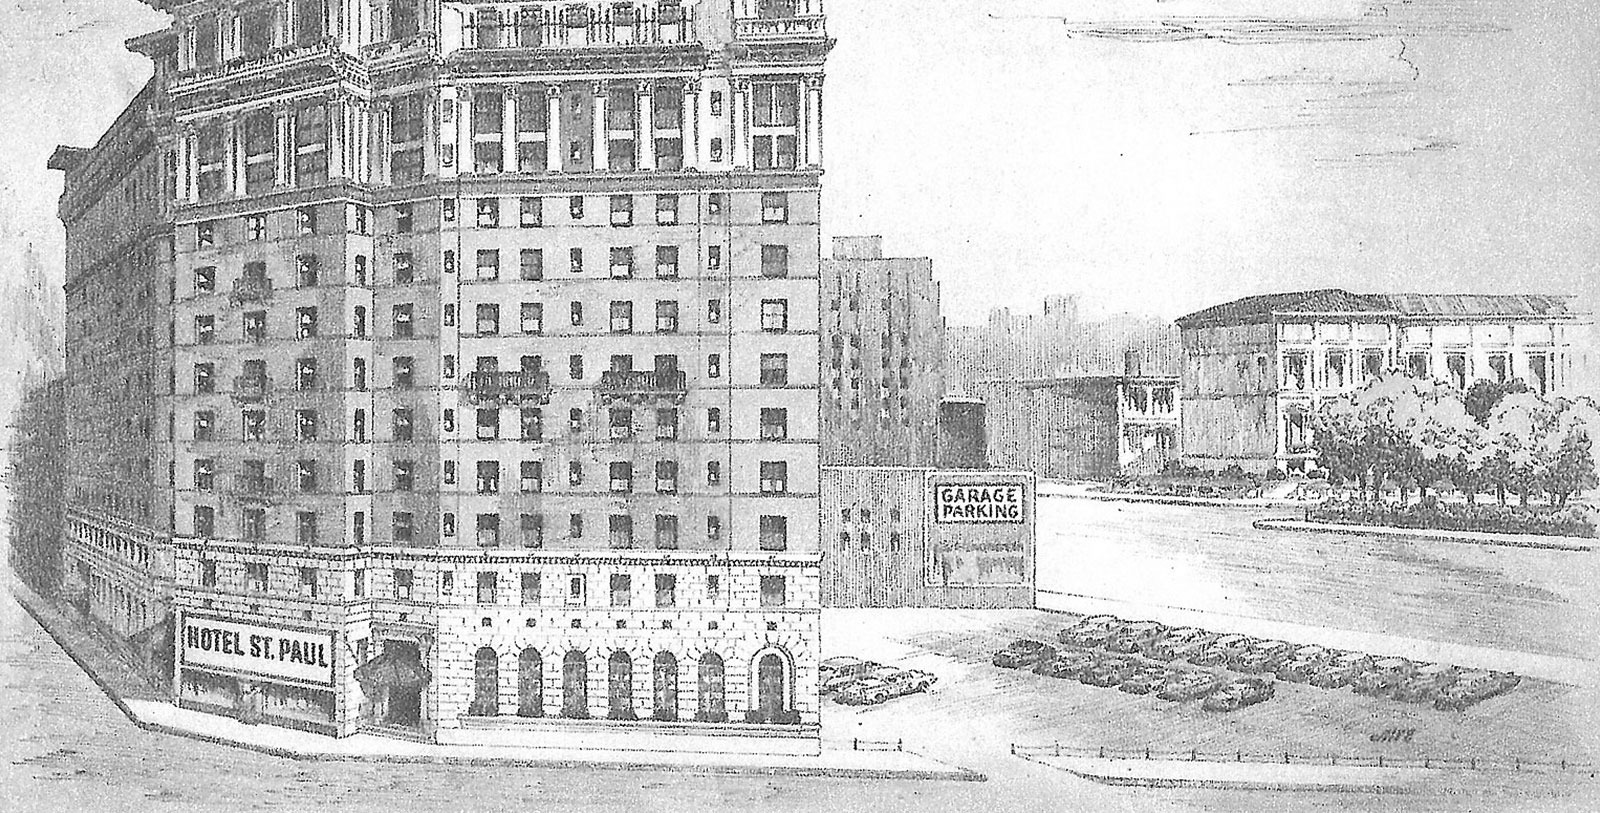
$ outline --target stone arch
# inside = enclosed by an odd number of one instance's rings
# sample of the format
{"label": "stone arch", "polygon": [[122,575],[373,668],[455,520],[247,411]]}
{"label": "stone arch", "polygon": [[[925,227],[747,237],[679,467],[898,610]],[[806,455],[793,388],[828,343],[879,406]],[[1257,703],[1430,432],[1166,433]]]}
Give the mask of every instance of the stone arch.
{"label": "stone arch", "polygon": [[473,698],[468,710],[468,715],[479,716],[493,716],[499,713],[499,671],[498,654],[492,647],[484,646],[475,651],[474,664]]}

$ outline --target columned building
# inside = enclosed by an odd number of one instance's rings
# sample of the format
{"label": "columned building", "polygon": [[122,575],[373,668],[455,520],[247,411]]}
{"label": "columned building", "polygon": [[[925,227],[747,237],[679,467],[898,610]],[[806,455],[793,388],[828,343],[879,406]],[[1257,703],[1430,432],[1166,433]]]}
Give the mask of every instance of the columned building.
{"label": "columned building", "polygon": [[153,408],[152,488],[172,496],[151,522],[168,534],[175,583],[177,702],[190,707],[339,735],[367,729],[453,741],[641,742],[660,735],[688,749],[755,730],[774,744],[817,736],[820,176],[822,68],[828,49],[820,0],[656,0],[634,3],[328,0],[148,2],[175,15],[172,27],[129,42],[152,59],[150,150],[166,218],[153,263],[152,314],[166,391]]}

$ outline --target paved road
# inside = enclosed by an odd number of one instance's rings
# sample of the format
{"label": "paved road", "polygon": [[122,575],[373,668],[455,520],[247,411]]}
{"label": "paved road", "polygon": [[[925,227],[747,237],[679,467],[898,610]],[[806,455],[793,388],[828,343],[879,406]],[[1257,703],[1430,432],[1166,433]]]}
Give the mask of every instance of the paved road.
{"label": "paved road", "polygon": [[1250,525],[1257,518],[1292,514],[1288,509],[1202,507],[1129,503],[1048,496],[1039,503],[1039,586],[1080,595],[1468,645],[1594,659],[1600,654],[1600,595],[1600,553],[1533,550],[1435,542],[1413,542],[1340,534],[1259,531]]}

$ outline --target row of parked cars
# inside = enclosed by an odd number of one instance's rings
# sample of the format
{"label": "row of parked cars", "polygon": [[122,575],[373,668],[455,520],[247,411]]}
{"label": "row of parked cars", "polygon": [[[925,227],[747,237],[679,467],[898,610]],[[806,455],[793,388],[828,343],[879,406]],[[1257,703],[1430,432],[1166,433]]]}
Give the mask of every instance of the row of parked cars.
{"label": "row of parked cars", "polygon": [[1058,678],[1072,678],[1089,685],[1117,688],[1130,694],[1151,695],[1172,702],[1199,700],[1206,711],[1232,711],[1266,701],[1275,695],[1275,683],[1270,677],[1249,676],[1233,679],[1213,671],[1149,659],[1141,654],[1056,647],[1032,640],[1018,640],[996,653],[992,661],[995,665],[1008,668],[1029,668],[1037,674]]}
{"label": "row of parked cars", "polygon": [[938,679],[928,671],[890,666],[850,656],[839,656],[825,659],[819,665],[819,683],[822,695],[843,704],[854,705],[877,705],[900,696],[927,691]]}
{"label": "row of parked cars", "polygon": [[[1198,667],[1219,668],[1329,689],[1350,687],[1357,693],[1415,703],[1430,703],[1439,709],[1462,709],[1511,690],[1521,681],[1517,675],[1505,672],[1466,669],[1446,664],[1421,663],[1402,658],[1377,657],[1363,653],[1234,634],[1220,634],[1192,627],[1171,627],[1152,621],[1130,621],[1111,616],[1089,616],[1059,633],[1059,642],[1072,648],[1102,650],[1109,655],[1136,655],[1163,663],[1183,662]],[[1013,647],[1024,643],[1054,651],[1040,642],[1016,642]],[[997,652],[995,663],[1003,666],[1002,659]]]}

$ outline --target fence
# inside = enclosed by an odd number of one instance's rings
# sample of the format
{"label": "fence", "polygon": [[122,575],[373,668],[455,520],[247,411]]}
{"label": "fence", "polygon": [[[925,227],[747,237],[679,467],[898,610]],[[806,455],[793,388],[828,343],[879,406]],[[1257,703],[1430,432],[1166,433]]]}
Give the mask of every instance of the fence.
{"label": "fence", "polygon": [[1379,755],[1300,754],[1288,751],[1254,752],[1239,750],[1228,752],[1210,752],[1193,749],[1186,751],[1157,751],[1147,747],[1141,749],[1093,748],[1066,746],[1059,743],[1028,745],[1012,743],[1010,750],[1013,755],[1028,758],[1046,756],[1130,760],[1194,761],[1213,762],[1267,763],[1297,765],[1486,770],[1565,770],[1592,771],[1600,766],[1591,760],[1507,757],[1451,757],[1429,756],[1398,758]]}

